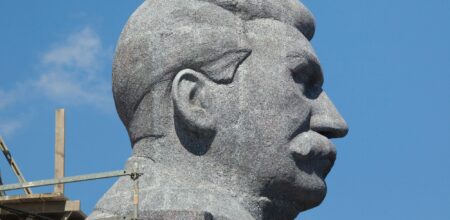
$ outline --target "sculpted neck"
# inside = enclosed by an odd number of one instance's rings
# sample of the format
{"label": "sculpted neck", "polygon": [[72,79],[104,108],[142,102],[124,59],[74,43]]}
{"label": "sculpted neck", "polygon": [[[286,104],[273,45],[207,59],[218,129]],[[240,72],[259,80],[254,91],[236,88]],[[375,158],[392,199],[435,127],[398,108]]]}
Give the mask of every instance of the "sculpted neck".
{"label": "sculpted neck", "polygon": [[[153,204],[157,204],[151,208],[158,211],[170,210],[187,210],[195,212],[210,212],[215,218],[253,220],[273,219],[275,216],[267,216],[268,212],[273,214],[274,210],[281,211],[286,215],[290,211],[282,207],[275,207],[272,201],[265,197],[262,197],[260,193],[252,187],[251,182],[247,177],[236,172],[228,171],[222,167],[200,156],[188,156],[182,152],[183,148],[175,143],[162,139],[147,138],[135,143],[133,150],[133,155],[129,160],[127,164],[127,169],[131,169],[137,164],[141,173],[142,171],[149,181],[140,181],[140,192],[152,196],[148,199],[155,200]],[[291,211],[291,219],[295,218],[296,212]],[[162,146],[166,149],[161,151]],[[171,154],[168,161],[168,154]]]}

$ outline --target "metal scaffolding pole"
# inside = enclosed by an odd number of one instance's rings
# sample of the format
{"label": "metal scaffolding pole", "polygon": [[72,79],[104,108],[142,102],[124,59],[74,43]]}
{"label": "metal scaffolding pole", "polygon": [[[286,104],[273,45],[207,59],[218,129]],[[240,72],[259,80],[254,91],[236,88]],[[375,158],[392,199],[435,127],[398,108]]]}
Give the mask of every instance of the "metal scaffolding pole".
{"label": "metal scaffolding pole", "polygon": [[4,185],[0,186],[0,191],[6,191],[31,187],[35,187],[52,185],[77,182],[92,180],[108,178],[123,176],[142,175],[136,173],[125,171],[127,170],[118,170],[116,171],[115,171],[99,173],[83,175],[70,177],[67,177],[56,179],[41,180],[37,181],[20,183],[14,184]]}

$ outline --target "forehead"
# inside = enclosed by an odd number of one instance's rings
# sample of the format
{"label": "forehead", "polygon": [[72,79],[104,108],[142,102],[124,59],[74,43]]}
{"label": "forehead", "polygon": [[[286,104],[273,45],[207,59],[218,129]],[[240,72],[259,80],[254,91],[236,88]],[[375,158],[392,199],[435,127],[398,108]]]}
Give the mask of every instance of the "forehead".
{"label": "forehead", "polygon": [[313,36],[315,29],[314,18],[310,11],[298,0],[199,0],[202,1],[206,1],[222,7],[232,12],[237,15],[242,19],[247,21],[251,20],[269,18],[293,26],[303,33],[309,41]]}
{"label": "forehead", "polygon": [[260,52],[272,58],[285,58],[289,59],[294,58],[305,57],[317,59],[315,52],[308,39],[296,28],[271,19],[260,19],[246,22],[247,37],[252,46],[252,50],[256,53]]}

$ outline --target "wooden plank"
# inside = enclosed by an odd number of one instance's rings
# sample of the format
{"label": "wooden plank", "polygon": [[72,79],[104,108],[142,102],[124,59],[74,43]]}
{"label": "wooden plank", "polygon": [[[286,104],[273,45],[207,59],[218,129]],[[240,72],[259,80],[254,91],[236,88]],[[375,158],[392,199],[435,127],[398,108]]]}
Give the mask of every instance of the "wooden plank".
{"label": "wooden plank", "polygon": [[[55,120],[55,179],[59,179],[64,177],[65,173],[65,137],[65,113],[64,109],[59,109],[56,111]],[[57,184],[54,188],[54,192],[64,194],[64,184]]]}
{"label": "wooden plank", "polygon": [[[45,216],[49,217],[53,219],[64,219],[65,216],[69,220],[83,220],[87,217],[81,210],[81,205],[79,200],[69,200],[60,194],[53,194],[43,194],[21,195],[1,197],[0,200],[0,205],[27,212]],[[15,218],[15,215],[7,210],[0,209],[0,219],[17,220],[24,220],[19,218]],[[72,215],[66,215],[70,213]]]}
{"label": "wooden plank", "polygon": [[20,195],[16,195],[6,196],[0,197],[0,204],[11,204],[16,203],[33,202],[37,202],[42,201],[40,202],[49,201],[64,201],[68,199],[63,196],[64,195],[52,193],[48,193],[46,194],[40,194]]}
{"label": "wooden plank", "polygon": [[[87,217],[80,209],[80,201],[78,200],[71,201],[70,199],[65,201],[40,201],[19,203],[15,203],[7,204],[9,203],[2,204],[3,206],[14,209],[29,213],[37,214],[37,215],[49,217],[52,219],[82,220],[83,220]],[[14,219],[21,220],[21,218],[15,218],[17,216],[9,211],[10,210],[0,209],[0,219]]]}
{"label": "wooden plank", "polygon": [[[6,144],[2,138],[1,136],[0,139],[0,148],[11,167],[14,173],[18,179],[20,183],[22,183],[26,182],[26,181],[22,173],[19,168],[18,164],[16,163],[9,150]],[[28,194],[32,194],[32,192],[30,188],[24,188],[25,193]]]}
{"label": "wooden plank", "polygon": [[70,212],[79,212],[80,210],[80,202],[81,201],[78,200],[74,201],[61,201],[39,202],[29,202],[6,204],[8,203],[2,204],[4,205],[11,208],[20,210],[32,213],[41,214],[59,213]]}

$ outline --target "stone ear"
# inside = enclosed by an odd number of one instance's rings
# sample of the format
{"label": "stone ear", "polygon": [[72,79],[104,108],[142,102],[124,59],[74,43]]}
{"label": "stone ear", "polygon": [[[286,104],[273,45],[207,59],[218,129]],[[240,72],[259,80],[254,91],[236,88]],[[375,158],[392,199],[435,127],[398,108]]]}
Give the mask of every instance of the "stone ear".
{"label": "stone ear", "polygon": [[215,122],[212,116],[208,111],[208,108],[210,101],[208,97],[206,85],[210,80],[200,73],[190,69],[185,69],[177,73],[172,85],[172,99],[174,106],[174,113],[177,120],[181,120],[183,125],[191,132],[198,135],[207,135],[214,132],[215,128]]}

